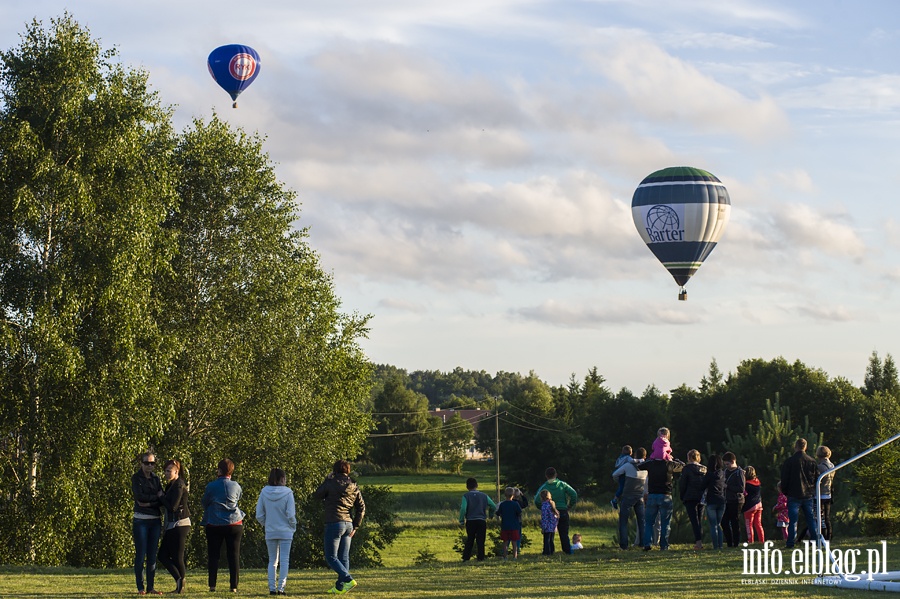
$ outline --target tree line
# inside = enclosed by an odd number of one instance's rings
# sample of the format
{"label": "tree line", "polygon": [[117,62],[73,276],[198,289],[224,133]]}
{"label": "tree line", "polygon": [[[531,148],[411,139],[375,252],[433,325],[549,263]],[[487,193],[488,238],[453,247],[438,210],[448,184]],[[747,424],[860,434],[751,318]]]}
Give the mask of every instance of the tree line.
{"label": "tree line", "polygon": [[[486,419],[477,431],[481,451],[493,455],[499,428],[501,469],[507,482],[537,489],[544,468],[553,464],[564,480],[590,493],[612,492],[611,468],[623,445],[650,446],[660,425],[670,428],[677,457],[684,460],[689,449],[698,449],[705,456],[732,450],[742,466],[753,465],[761,475],[768,505],[774,505],[774,484],[797,436],[807,438],[813,451],[820,443],[831,447],[835,464],[895,434],[900,426],[900,384],[896,365],[890,353],[883,359],[874,351],[868,361],[862,388],[798,361],[751,359],[742,361],[732,373],[723,373],[714,359],[696,388],[684,384],[666,394],[651,384],[638,396],[626,387],[615,392],[607,387],[598,367],[593,368],[580,380],[573,375],[566,386],[550,386],[533,373],[526,376],[504,373],[495,376],[458,369],[449,372],[419,371],[409,373],[392,366],[376,366],[375,399],[383,402],[385,394],[410,400],[394,404],[395,411],[423,412],[429,407],[476,406],[491,410],[499,420]],[[873,535],[891,528],[900,498],[900,482],[891,473],[900,462],[900,447],[887,446],[839,475],[837,510],[866,508]],[[428,449],[424,435],[416,441],[405,438],[405,450],[393,452],[394,460],[417,465],[406,457]],[[370,441],[370,457],[392,453],[387,446],[397,441],[387,438]],[[420,422],[407,430],[425,430]]]}

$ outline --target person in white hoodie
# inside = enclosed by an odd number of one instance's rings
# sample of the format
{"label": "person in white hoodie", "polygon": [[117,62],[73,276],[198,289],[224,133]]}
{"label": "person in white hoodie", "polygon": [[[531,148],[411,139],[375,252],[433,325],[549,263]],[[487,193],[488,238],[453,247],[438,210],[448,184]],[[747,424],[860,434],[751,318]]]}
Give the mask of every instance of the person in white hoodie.
{"label": "person in white hoodie", "polygon": [[[262,488],[256,507],[256,519],[264,527],[269,559],[268,568],[268,583],[271,595],[284,595],[289,566],[289,555],[296,524],[295,502],[292,490],[286,486],[286,472],[279,468],[273,468],[270,473],[267,486]],[[276,563],[280,574],[276,587]]]}

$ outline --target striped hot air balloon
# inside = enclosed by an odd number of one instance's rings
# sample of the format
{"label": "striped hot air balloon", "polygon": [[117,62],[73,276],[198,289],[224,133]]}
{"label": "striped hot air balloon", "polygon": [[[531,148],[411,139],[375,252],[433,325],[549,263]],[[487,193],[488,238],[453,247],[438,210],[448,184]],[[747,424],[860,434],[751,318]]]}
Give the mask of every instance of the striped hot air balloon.
{"label": "striped hot air balloon", "polygon": [[685,285],[715,247],[723,232],[730,215],[731,204],[728,192],[719,179],[707,171],[691,167],[670,167],[652,173],[643,180],[634,193],[632,203],[632,214],[635,226],[644,241],[657,258],[667,269],[680,287],[679,300],[687,299]]}

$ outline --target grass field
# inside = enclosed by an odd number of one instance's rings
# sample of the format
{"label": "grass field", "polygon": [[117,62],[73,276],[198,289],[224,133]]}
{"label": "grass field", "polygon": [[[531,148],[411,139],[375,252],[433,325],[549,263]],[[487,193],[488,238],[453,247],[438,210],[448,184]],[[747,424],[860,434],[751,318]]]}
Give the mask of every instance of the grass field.
{"label": "grass field", "polygon": [[[602,597],[617,598],[682,597],[720,599],[726,597],[871,597],[870,592],[812,586],[807,581],[811,576],[744,575],[741,549],[695,552],[690,545],[674,545],[669,552],[620,551],[613,544],[615,517],[611,508],[583,503],[572,513],[572,529],[583,533],[586,549],[571,556],[556,555],[550,558],[540,556],[540,534],[536,527],[537,510],[527,510],[525,529],[535,542],[518,561],[504,561],[494,558],[481,563],[462,563],[452,548],[458,533],[458,510],[466,476],[475,475],[482,483],[482,490],[494,495],[489,468],[468,463],[463,475],[365,476],[360,483],[390,485],[399,496],[399,511],[406,531],[382,556],[386,567],[353,571],[360,585],[349,594],[377,598],[448,598],[482,596],[525,599],[549,597]],[[78,570],[62,568],[0,567],[0,597],[134,597],[133,573],[129,570]],[[323,596],[334,581],[330,571],[324,570],[291,570],[287,592],[292,596]],[[268,597],[266,575],[263,570],[242,570],[240,596]],[[205,589],[205,571],[189,571],[186,594],[215,597]],[[838,541],[841,550],[859,549],[864,562],[867,550],[881,546],[878,539],[852,539]],[[900,542],[887,542],[888,569],[900,569]],[[413,565],[413,559],[426,547],[439,561],[428,565]],[[165,571],[158,572],[161,590],[170,590],[173,585]],[[785,563],[789,566],[789,554],[785,551]],[[863,562],[855,571],[867,568]]]}

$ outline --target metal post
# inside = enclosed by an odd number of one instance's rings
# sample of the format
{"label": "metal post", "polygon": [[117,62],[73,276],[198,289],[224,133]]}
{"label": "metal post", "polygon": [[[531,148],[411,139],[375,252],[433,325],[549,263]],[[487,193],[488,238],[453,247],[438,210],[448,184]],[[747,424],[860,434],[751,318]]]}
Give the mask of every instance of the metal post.
{"label": "metal post", "polygon": [[497,399],[495,396],[495,452],[496,476],[496,489],[498,506],[501,500],[500,493],[500,465],[499,442],[499,415]]}

